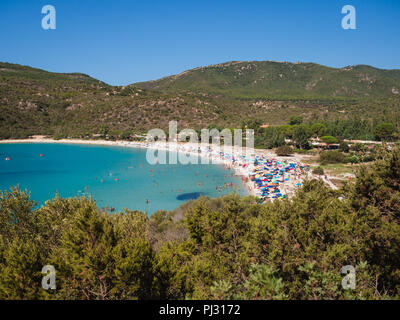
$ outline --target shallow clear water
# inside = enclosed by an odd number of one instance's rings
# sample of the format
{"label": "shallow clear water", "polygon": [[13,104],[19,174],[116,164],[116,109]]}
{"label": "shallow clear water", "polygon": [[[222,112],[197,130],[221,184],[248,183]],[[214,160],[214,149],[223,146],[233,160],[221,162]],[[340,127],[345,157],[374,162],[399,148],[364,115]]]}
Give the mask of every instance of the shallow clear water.
{"label": "shallow clear water", "polygon": [[[0,144],[0,190],[5,190],[12,186],[19,185],[21,189],[28,189],[31,193],[31,198],[43,205],[46,200],[53,198],[57,192],[63,197],[72,197],[76,195],[82,195],[86,192],[95,198],[99,207],[113,207],[119,210],[126,208],[146,211],[150,214],[160,209],[172,210],[191,198],[195,198],[202,194],[212,197],[216,197],[233,192],[233,187],[220,192],[215,188],[230,182],[240,187],[239,194],[245,194],[240,178],[231,176],[232,172],[219,165],[184,165],[180,164],[170,165],[149,165],[146,160],[146,150],[124,147],[66,144]],[[202,186],[197,185],[202,181]],[[10,160],[6,161],[7,156]]]}

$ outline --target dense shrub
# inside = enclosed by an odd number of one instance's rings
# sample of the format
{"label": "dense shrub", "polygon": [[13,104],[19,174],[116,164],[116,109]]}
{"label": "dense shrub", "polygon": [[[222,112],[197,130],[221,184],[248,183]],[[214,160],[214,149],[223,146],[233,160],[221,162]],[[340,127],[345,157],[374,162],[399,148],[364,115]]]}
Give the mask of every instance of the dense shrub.
{"label": "dense shrub", "polygon": [[293,138],[292,138],[294,143],[297,148],[305,149],[309,149],[310,148],[309,139],[311,135],[311,134],[308,127],[302,124],[303,125],[297,125],[293,127]]}
{"label": "dense shrub", "polygon": [[365,144],[360,143],[356,143],[352,145],[351,150],[355,152],[366,152],[368,148]]}
{"label": "dense shrub", "polygon": [[[400,299],[400,221],[399,217],[400,197],[400,148],[389,151],[380,152],[375,163],[367,166],[361,165],[354,181],[339,190],[332,190],[319,180],[306,181],[293,197],[261,205],[255,203],[254,198],[232,195],[216,199],[200,198],[185,205],[178,211],[184,218],[161,211],[148,218],[146,214],[134,210],[112,214],[99,210],[91,198],[54,199],[38,209],[26,192],[15,189],[0,194],[0,299]],[[41,267],[48,264],[54,265],[57,273],[56,281],[57,289],[46,291],[41,288]],[[349,290],[343,290],[341,268],[347,265],[355,266],[356,274],[356,288]]]}
{"label": "dense shrub", "polygon": [[344,159],[345,164],[346,163],[350,163],[353,164],[358,163],[360,162],[360,158],[358,156],[354,155],[350,156],[349,156]]}
{"label": "dense shrub", "polygon": [[276,148],[275,152],[277,156],[288,156],[292,154],[293,154],[293,150],[290,146],[286,145],[282,146],[281,146],[277,148]]}
{"label": "dense shrub", "polygon": [[319,167],[315,167],[312,171],[313,174],[320,175],[324,175],[324,169],[322,167],[318,166]]}
{"label": "dense shrub", "polygon": [[362,162],[370,162],[375,161],[375,157],[373,155],[369,154],[365,155],[362,159]]}
{"label": "dense shrub", "polygon": [[320,153],[320,155],[319,160],[321,164],[328,164],[343,163],[345,158],[344,154],[342,152],[338,151],[324,151]]}
{"label": "dense shrub", "polygon": [[338,143],[338,139],[332,136],[324,136],[320,138],[322,139],[321,140],[326,143],[329,144],[333,144]]}
{"label": "dense shrub", "polygon": [[380,140],[384,140],[391,141],[394,137],[396,130],[395,126],[391,123],[382,123],[375,127],[374,132],[376,138]]}
{"label": "dense shrub", "polygon": [[348,153],[350,149],[350,148],[349,144],[343,141],[341,143],[340,141],[339,149],[343,152]]}
{"label": "dense shrub", "polygon": [[290,116],[289,124],[292,125],[298,125],[303,123],[303,117],[301,116],[292,116],[291,118]]}
{"label": "dense shrub", "polygon": [[260,147],[269,149],[279,147],[284,145],[285,141],[284,136],[281,130],[277,127],[266,127],[268,128],[264,128],[260,129],[260,133],[257,137],[256,135],[255,145]]}
{"label": "dense shrub", "polygon": [[314,123],[311,127],[311,132],[312,132],[314,136],[323,136],[325,135],[327,131],[327,127],[324,124],[320,123]]}

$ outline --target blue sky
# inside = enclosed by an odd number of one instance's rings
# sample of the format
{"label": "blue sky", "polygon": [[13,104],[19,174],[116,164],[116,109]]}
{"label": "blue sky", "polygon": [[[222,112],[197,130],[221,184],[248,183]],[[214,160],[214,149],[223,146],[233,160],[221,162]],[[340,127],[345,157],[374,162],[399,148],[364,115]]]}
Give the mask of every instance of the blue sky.
{"label": "blue sky", "polygon": [[[400,0],[289,0],[283,1],[259,0],[140,0],[0,0],[0,61],[27,65],[55,72],[82,72],[113,85],[124,85],[140,81],[150,80],[181,72],[190,68],[234,60],[265,60],[314,62],[334,67],[341,67],[354,64],[367,64],[386,69],[400,69]],[[341,7],[350,4],[357,9],[357,30],[344,30],[341,26]],[[56,8],[57,30],[43,30],[41,26],[42,15],[41,8],[48,3]]]}

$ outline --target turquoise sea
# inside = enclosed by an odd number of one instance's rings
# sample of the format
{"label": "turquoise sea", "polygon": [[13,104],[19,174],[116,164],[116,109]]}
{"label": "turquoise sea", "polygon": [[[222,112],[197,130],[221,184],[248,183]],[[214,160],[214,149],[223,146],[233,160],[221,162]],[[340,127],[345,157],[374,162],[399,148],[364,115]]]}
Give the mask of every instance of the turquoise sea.
{"label": "turquoise sea", "polygon": [[[232,172],[219,165],[197,165],[167,164],[149,165],[146,160],[146,150],[127,147],[118,147],[91,145],[32,143],[33,144],[0,144],[0,190],[5,190],[17,185],[22,189],[28,189],[31,193],[31,198],[41,205],[47,200],[53,198],[57,191],[61,197],[72,197],[78,195],[90,194],[96,200],[99,207],[114,207],[117,211],[125,208],[141,210],[151,214],[160,209],[173,210],[186,201],[201,195],[216,197],[233,192],[234,187],[219,191],[215,188],[231,182],[240,187],[239,194],[245,194],[240,178],[231,175]],[[202,182],[201,186],[197,185]]]}

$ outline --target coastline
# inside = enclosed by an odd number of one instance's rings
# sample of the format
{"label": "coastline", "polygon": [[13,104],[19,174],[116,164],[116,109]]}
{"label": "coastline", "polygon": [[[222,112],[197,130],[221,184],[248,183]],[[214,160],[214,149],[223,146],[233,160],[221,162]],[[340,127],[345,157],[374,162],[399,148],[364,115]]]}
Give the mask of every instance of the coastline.
{"label": "coastline", "polygon": [[[127,141],[121,140],[112,141],[106,140],[65,139],[56,140],[51,138],[37,137],[28,139],[18,139],[0,140],[0,144],[46,143],[53,144],[76,144],[89,145],[127,147],[141,149],[154,149],[188,154],[196,156],[200,159],[208,158],[209,163],[223,166],[232,170],[236,176],[242,177],[242,186],[245,190],[246,194],[256,197],[260,196],[260,191],[257,187],[255,182],[250,179],[253,168],[252,163],[256,157],[263,157],[269,159],[274,159],[278,161],[283,161],[302,162],[299,158],[294,156],[290,157],[277,157],[271,150],[263,149],[249,149],[245,147],[237,148],[232,148],[232,153],[225,156],[220,156],[220,151],[225,151],[223,146],[215,150],[215,146],[211,144],[205,144],[201,143],[195,144],[188,142],[164,142]],[[295,189],[294,182],[300,182],[303,180],[296,177],[296,181],[290,181],[282,186],[285,195],[292,195]],[[242,155],[251,155],[250,160]],[[232,158],[236,158],[233,163]]]}
{"label": "coastline", "polygon": [[[58,140],[50,138],[44,138],[19,139],[14,139],[0,140],[0,144],[13,144],[38,143],[61,144],[73,144],[92,145],[103,146],[126,147],[141,149],[156,149],[168,151],[174,151],[199,156],[199,158],[209,157],[209,163],[228,167],[233,170],[236,176],[242,176],[249,177],[241,168],[234,166],[228,161],[215,156],[216,155],[204,155],[189,149],[193,149],[200,146],[202,144],[195,145],[192,143],[178,142],[156,142],[134,141],[115,140],[117,141],[102,140],[68,139],[60,139]],[[243,181],[243,186],[247,194],[253,196],[257,196],[252,183],[249,179],[245,184]],[[177,147],[177,151],[170,147]],[[205,145],[209,147],[213,145]]]}

